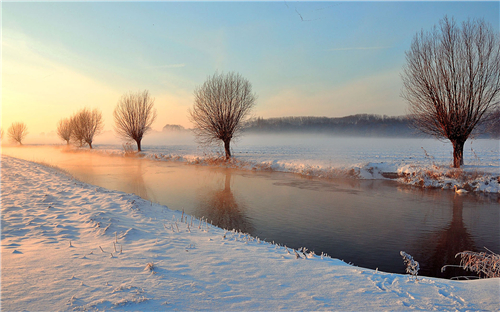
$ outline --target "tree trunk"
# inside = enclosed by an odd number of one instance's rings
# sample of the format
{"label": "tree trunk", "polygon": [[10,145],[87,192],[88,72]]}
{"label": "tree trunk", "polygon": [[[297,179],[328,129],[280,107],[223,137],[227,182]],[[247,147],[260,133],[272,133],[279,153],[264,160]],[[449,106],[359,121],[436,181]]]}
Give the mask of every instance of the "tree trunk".
{"label": "tree trunk", "polygon": [[89,142],[88,143],[91,150],[92,148],[92,141],[91,141]]}
{"label": "tree trunk", "polygon": [[460,168],[463,164],[463,151],[464,145],[466,140],[459,139],[457,140],[452,141],[453,149],[453,167],[456,168]]}
{"label": "tree trunk", "polygon": [[139,152],[141,152],[141,140],[139,139],[140,140],[136,140],[138,151]]}
{"label": "tree trunk", "polygon": [[224,143],[225,152],[226,156],[226,160],[229,160],[227,159],[231,158],[230,145],[230,140],[225,140]]}

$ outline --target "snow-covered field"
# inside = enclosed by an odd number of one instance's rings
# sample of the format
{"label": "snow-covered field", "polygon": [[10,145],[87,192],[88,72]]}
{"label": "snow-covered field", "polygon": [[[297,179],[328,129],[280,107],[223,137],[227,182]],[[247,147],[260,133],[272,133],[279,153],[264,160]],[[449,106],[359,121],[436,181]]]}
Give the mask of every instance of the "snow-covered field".
{"label": "snow-covered field", "polygon": [[1,207],[2,221],[1,308],[6,311],[19,310],[37,311],[80,310],[314,310],[497,310],[500,305],[500,278],[469,281],[455,281],[421,277],[415,281],[404,275],[392,274],[351,266],[335,259],[299,252],[299,260],[291,249],[262,242],[241,233],[228,232],[159,205],[153,204],[133,195],[104,189],[76,181],[55,169],[18,159],[1,156]]}
{"label": "snow-covered field", "polygon": [[[451,189],[455,186],[471,191],[496,193],[500,192],[500,142],[496,139],[467,140],[464,150],[464,166],[459,170],[451,168],[452,158],[452,145],[448,142],[443,142],[433,139],[403,138],[346,138],[321,135],[265,135],[247,134],[233,144],[234,160],[230,163],[218,164],[250,170],[270,170],[297,173],[304,175],[321,177],[348,176],[366,179],[398,178],[398,182],[423,187],[432,187]],[[142,155],[152,159],[189,162],[199,164],[214,164],[213,159],[221,155],[221,149],[205,149],[197,146],[193,137],[187,134],[157,134],[144,138]],[[124,148],[118,144],[96,144],[95,151],[118,155],[124,154]]]}

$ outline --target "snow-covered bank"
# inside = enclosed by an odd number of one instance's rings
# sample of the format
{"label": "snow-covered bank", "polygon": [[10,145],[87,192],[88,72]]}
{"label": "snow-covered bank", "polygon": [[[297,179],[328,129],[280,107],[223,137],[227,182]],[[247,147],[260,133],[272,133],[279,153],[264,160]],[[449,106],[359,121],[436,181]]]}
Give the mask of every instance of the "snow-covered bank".
{"label": "snow-covered bank", "polygon": [[[465,166],[458,170],[450,167],[452,149],[450,144],[432,139],[343,138],[310,135],[306,136],[282,136],[250,135],[235,143],[234,158],[231,162],[224,162],[216,150],[201,149],[187,139],[185,144],[176,144],[161,146],[145,145],[145,150],[138,155],[151,159],[183,162],[195,164],[215,165],[250,170],[280,171],[325,178],[344,176],[366,179],[396,179],[401,183],[422,187],[451,189],[455,186],[471,191],[500,193],[500,149],[498,140],[469,140],[464,148]],[[94,151],[111,155],[126,155],[121,145],[97,145]]]}
{"label": "snow-covered bank", "polygon": [[76,181],[52,168],[3,156],[1,169],[2,229],[2,292],[1,303],[4,310],[229,310],[434,310],[497,310],[500,303],[500,279],[468,281],[453,281],[422,277],[416,282],[403,275],[391,274],[350,266],[338,260],[310,255],[297,260],[293,250],[266,243],[239,233],[227,232],[158,205],[146,201],[136,196],[104,189]]}

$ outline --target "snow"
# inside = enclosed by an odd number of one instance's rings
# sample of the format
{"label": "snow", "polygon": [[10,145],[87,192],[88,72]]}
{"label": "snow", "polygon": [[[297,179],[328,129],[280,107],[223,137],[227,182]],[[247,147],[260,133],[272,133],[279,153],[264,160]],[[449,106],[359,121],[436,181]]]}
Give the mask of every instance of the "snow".
{"label": "snow", "polygon": [[500,278],[468,281],[453,281],[419,276],[417,281],[407,275],[392,274],[352,266],[338,260],[267,243],[247,235],[217,228],[205,222],[144,200],[137,196],[93,186],[75,180],[56,169],[2,155],[1,178],[2,222],[1,305],[3,310],[260,310],[483,310],[497,310],[500,304]]}

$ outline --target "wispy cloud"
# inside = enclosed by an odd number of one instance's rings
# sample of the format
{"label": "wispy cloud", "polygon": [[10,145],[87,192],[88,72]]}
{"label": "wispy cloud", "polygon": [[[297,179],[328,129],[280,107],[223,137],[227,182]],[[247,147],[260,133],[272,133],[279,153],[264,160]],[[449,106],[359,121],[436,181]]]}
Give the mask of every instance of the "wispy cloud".
{"label": "wispy cloud", "polygon": [[162,69],[169,68],[181,68],[186,66],[186,64],[185,63],[182,63],[178,64],[172,64],[164,65],[154,66],[150,68],[158,68]]}
{"label": "wispy cloud", "polygon": [[359,47],[341,48],[337,48],[329,49],[326,51],[341,51],[358,50],[373,50],[388,49],[392,47],[390,46],[377,46],[373,47]]}

